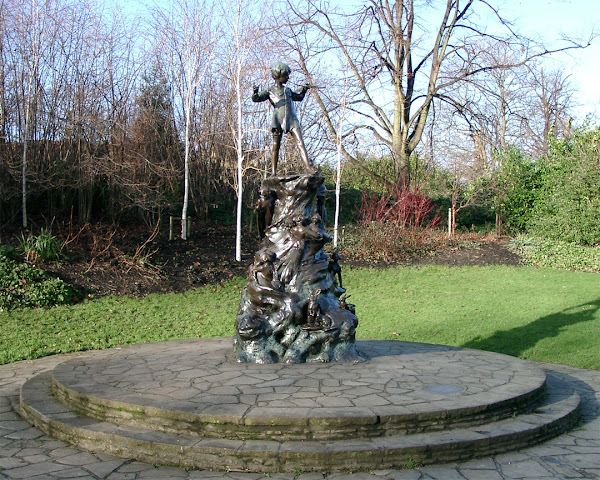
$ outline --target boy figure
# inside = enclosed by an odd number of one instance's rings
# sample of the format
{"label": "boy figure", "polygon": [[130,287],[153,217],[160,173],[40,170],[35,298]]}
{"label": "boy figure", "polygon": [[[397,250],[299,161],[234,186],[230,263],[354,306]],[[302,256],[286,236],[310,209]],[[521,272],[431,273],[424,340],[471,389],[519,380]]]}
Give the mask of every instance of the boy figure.
{"label": "boy figure", "polygon": [[273,143],[272,156],[272,176],[276,175],[281,139],[283,133],[291,133],[295,140],[303,163],[307,172],[312,173],[316,172],[310,161],[305,147],[299,122],[294,108],[293,101],[302,101],[310,85],[304,85],[299,93],[293,91],[289,88],[285,86],[289,78],[292,69],[284,63],[278,63],[271,68],[271,72],[272,76],[275,81],[275,85],[268,88],[259,93],[258,86],[254,86],[252,98],[253,102],[262,102],[268,99],[274,108],[272,120]]}

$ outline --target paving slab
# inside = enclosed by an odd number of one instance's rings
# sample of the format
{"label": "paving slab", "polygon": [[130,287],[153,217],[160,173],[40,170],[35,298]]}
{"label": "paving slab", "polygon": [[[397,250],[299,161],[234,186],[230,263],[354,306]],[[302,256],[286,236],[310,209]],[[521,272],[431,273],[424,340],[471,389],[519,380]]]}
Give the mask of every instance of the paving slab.
{"label": "paving slab", "polygon": [[[314,439],[333,440],[341,438],[387,435],[405,431],[449,428],[453,421],[465,426],[506,418],[527,410],[545,394],[546,374],[535,365],[506,355],[446,346],[394,341],[359,341],[356,346],[367,362],[282,365],[236,364],[231,362],[231,339],[219,338],[171,342],[124,347],[117,351],[99,352],[92,357],[75,359],[58,365],[52,372],[53,392],[66,404],[95,418],[153,428],[160,417],[161,428],[167,431],[222,437],[255,438],[257,426],[270,426],[273,437],[305,440]],[[168,379],[168,389],[155,387]],[[328,419],[336,425],[334,429],[326,428]],[[143,425],[145,419],[154,424]]]}
{"label": "paving slab", "polygon": [[[526,362],[533,367],[545,369],[549,381],[562,382],[568,391],[574,389],[582,398],[582,420],[579,428],[539,446],[517,452],[499,455],[490,459],[488,464],[484,459],[403,470],[366,472],[367,478],[417,480],[435,478],[449,479],[453,478],[470,479],[469,475],[487,471],[502,472],[502,480],[522,480],[523,472],[506,473],[514,463],[532,461],[547,469],[549,473],[546,478],[560,479],[571,478],[600,478],[600,420],[600,371],[586,370],[561,365]],[[58,464],[58,459],[65,456],[65,450],[76,450],[64,443],[41,434],[34,440],[8,438],[4,429],[0,434],[0,458],[15,460],[14,467],[0,470],[0,479],[25,478],[59,480],[73,477],[60,475],[71,475],[77,471],[67,465]],[[58,364],[73,358],[87,358],[95,356],[98,351],[49,357],[33,361],[21,362],[0,366],[0,406],[12,408],[21,386],[26,380],[39,373],[53,369]],[[140,479],[141,472],[153,472],[156,478],[169,478],[173,471],[171,467],[156,467],[152,466],[153,470],[119,471],[132,463],[107,454],[92,454],[96,462],[78,468],[89,473],[89,477],[74,477],[96,479]],[[180,469],[181,478],[188,480],[216,478],[242,480],[256,480],[267,477],[263,475],[234,472],[213,472],[197,470],[188,471]],[[19,453],[35,447],[53,460],[29,465]],[[321,475],[327,479],[351,479],[356,477],[351,474]],[[285,479],[303,480],[303,472],[281,476]],[[43,471],[35,470],[18,470],[26,467],[47,468]],[[498,470],[486,469],[492,463],[497,465]],[[581,448],[587,448],[586,453],[574,451]],[[279,478],[275,473],[269,478]]]}
{"label": "paving slab", "polygon": [[[109,460],[101,460],[94,463],[91,463],[85,466],[85,469],[89,472],[96,478],[105,478],[129,461],[119,458],[119,459]],[[100,457],[97,454],[96,457]]]}
{"label": "paving slab", "polygon": [[[473,402],[472,398],[454,397],[460,407],[435,410],[429,397],[402,419],[407,430],[396,434],[399,415],[382,418],[371,410],[381,406],[355,406],[348,408],[318,408],[319,416],[310,418],[312,409],[280,407],[277,400],[272,401],[260,417],[237,418],[231,410],[225,419],[222,412],[231,408],[231,402],[210,406],[216,410],[202,427],[206,433],[215,430],[222,434],[221,422],[228,422],[233,434],[221,439],[188,431],[194,420],[192,413],[162,409],[152,405],[149,397],[142,398],[138,404],[122,404],[119,399],[126,396],[119,381],[108,399],[94,397],[103,389],[86,375],[99,366],[107,367],[106,358],[85,361],[79,360],[70,363],[85,370],[79,381],[67,376],[58,381],[54,378],[56,371],[37,375],[21,388],[21,407],[34,424],[44,426],[43,430],[93,451],[118,452],[122,456],[147,462],[218,469],[236,468],[271,472],[303,470],[307,471],[390,468],[413,462],[434,463],[469,458],[476,451],[478,456],[509,450],[536,443],[571,427],[577,418],[579,396],[571,392],[570,396],[550,392],[542,403],[530,403],[543,390],[545,375],[540,369],[533,372],[540,382],[529,381],[528,389],[507,397],[491,389],[489,404],[463,406],[464,402]],[[384,370],[371,364],[369,355],[365,363],[357,364],[329,364],[319,368],[322,376],[338,366],[340,378],[363,378],[363,383],[373,382],[376,386],[398,381],[395,377],[379,377],[376,382],[374,374]],[[454,349],[452,362],[461,359],[472,368],[477,367],[488,376],[489,365],[506,365],[506,357],[491,353],[483,362],[479,351]],[[413,366],[413,370],[431,370],[441,346],[423,345],[417,351],[431,352]],[[171,347],[168,342],[156,345],[148,352],[136,352],[136,359],[162,357],[164,370],[170,369],[165,352]],[[308,373],[314,375],[316,366],[292,366],[282,370],[288,383]],[[61,410],[61,404],[51,394],[50,387],[76,410],[86,411],[90,416],[83,416]],[[288,439],[290,433],[307,431],[318,434],[319,438],[300,438],[303,442]],[[241,444],[236,429],[243,424],[255,438],[246,438]],[[462,394],[465,389],[447,389],[445,383],[438,395]],[[510,364],[525,372],[534,371],[526,365],[519,367],[517,359],[511,359]],[[221,371],[231,370],[235,365],[224,362]],[[83,385],[83,389],[71,390],[63,385]],[[398,354],[394,353],[383,364],[392,364]],[[126,388],[137,387],[135,380],[125,382]],[[195,341],[196,351],[202,351],[203,342]],[[375,348],[384,343],[398,344],[402,342],[373,342]],[[344,428],[359,434],[344,436]],[[391,422],[392,434],[376,435],[380,429],[389,434]],[[141,373],[140,362],[131,369]],[[497,375],[509,382],[511,375],[501,375]],[[111,381],[118,380],[119,375],[110,374]],[[409,352],[413,344],[402,345]],[[212,358],[220,358],[215,351]],[[140,382],[147,382],[147,375]],[[445,421],[451,415],[452,422]]]}

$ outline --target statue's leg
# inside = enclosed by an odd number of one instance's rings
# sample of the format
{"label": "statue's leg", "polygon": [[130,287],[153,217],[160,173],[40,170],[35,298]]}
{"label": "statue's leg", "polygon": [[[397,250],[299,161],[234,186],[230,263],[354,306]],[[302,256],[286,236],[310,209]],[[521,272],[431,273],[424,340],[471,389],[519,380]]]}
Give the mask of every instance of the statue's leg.
{"label": "statue's leg", "polygon": [[296,141],[300,156],[307,172],[310,173],[315,173],[316,171],[309,159],[300,129],[295,127],[291,132]]}
{"label": "statue's leg", "polygon": [[281,133],[277,132],[273,132],[273,137],[272,160],[272,175],[275,176],[277,171],[277,167],[280,148],[281,140]]}

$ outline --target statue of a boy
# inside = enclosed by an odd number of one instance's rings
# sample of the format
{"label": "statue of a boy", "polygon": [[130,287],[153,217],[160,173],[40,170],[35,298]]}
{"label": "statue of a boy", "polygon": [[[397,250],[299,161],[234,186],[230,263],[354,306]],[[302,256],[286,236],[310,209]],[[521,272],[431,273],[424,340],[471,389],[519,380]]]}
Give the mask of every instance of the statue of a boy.
{"label": "statue of a boy", "polygon": [[271,69],[271,75],[275,81],[274,85],[260,92],[258,86],[254,86],[252,100],[255,102],[262,102],[268,100],[274,108],[272,120],[273,143],[272,156],[272,175],[276,175],[281,139],[283,133],[291,133],[295,140],[303,163],[307,172],[312,173],[316,172],[309,158],[305,147],[299,122],[294,107],[293,101],[302,101],[310,85],[304,85],[300,92],[294,92],[289,88],[285,86],[289,78],[292,69],[284,63],[277,63]]}

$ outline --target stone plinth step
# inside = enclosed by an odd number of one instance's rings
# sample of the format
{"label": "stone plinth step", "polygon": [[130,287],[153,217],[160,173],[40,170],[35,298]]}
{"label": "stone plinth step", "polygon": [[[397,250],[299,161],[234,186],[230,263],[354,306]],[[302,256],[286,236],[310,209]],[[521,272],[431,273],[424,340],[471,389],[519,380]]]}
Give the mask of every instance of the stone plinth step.
{"label": "stone plinth step", "polygon": [[234,364],[227,359],[232,347],[226,338],[176,344],[178,349],[171,349],[169,343],[132,347],[118,352],[110,351],[98,358],[72,360],[57,366],[52,373],[52,389],[54,396],[73,410],[98,420],[178,434],[242,440],[310,440],[328,441],[372,438],[447,430],[453,428],[481,425],[531,411],[544,398],[546,377],[541,369],[515,358],[492,353],[445,346],[386,341],[358,341],[358,348],[367,361],[359,364],[337,363],[293,365]]}
{"label": "stone plinth step", "polygon": [[77,413],[55,399],[51,394],[52,372],[36,376],[23,385],[21,393],[21,412],[31,422],[46,433],[91,451],[107,453],[148,462],[214,470],[244,470],[261,472],[336,471],[399,468],[411,462],[425,464],[456,461],[518,449],[535,444],[557,435],[571,428],[578,419],[579,397],[576,393],[566,394],[555,392],[549,387],[546,399],[530,412],[480,425],[430,432],[333,441],[288,441],[204,438],[197,435],[168,433],[129,425],[120,425],[94,419]]}
{"label": "stone plinth step", "polygon": [[[450,428],[480,425],[526,412],[534,408],[544,397],[546,392],[545,377],[538,377],[532,380],[532,385],[521,385],[520,389],[498,392],[487,391],[485,395],[456,397],[451,406],[447,401],[413,405],[410,409],[403,405],[366,405],[352,408],[349,403],[342,407],[309,408],[271,407],[250,407],[228,404],[221,405],[219,410],[209,414],[198,413],[183,403],[171,402],[160,397],[142,398],[138,395],[110,395],[115,388],[101,385],[102,392],[87,393],[85,388],[70,387],[58,380],[55,370],[52,380],[52,392],[54,396],[74,410],[99,420],[179,434],[186,434],[217,438],[254,439],[258,436],[265,440],[331,440],[374,437],[444,430]],[[335,405],[335,397],[330,402]]]}

